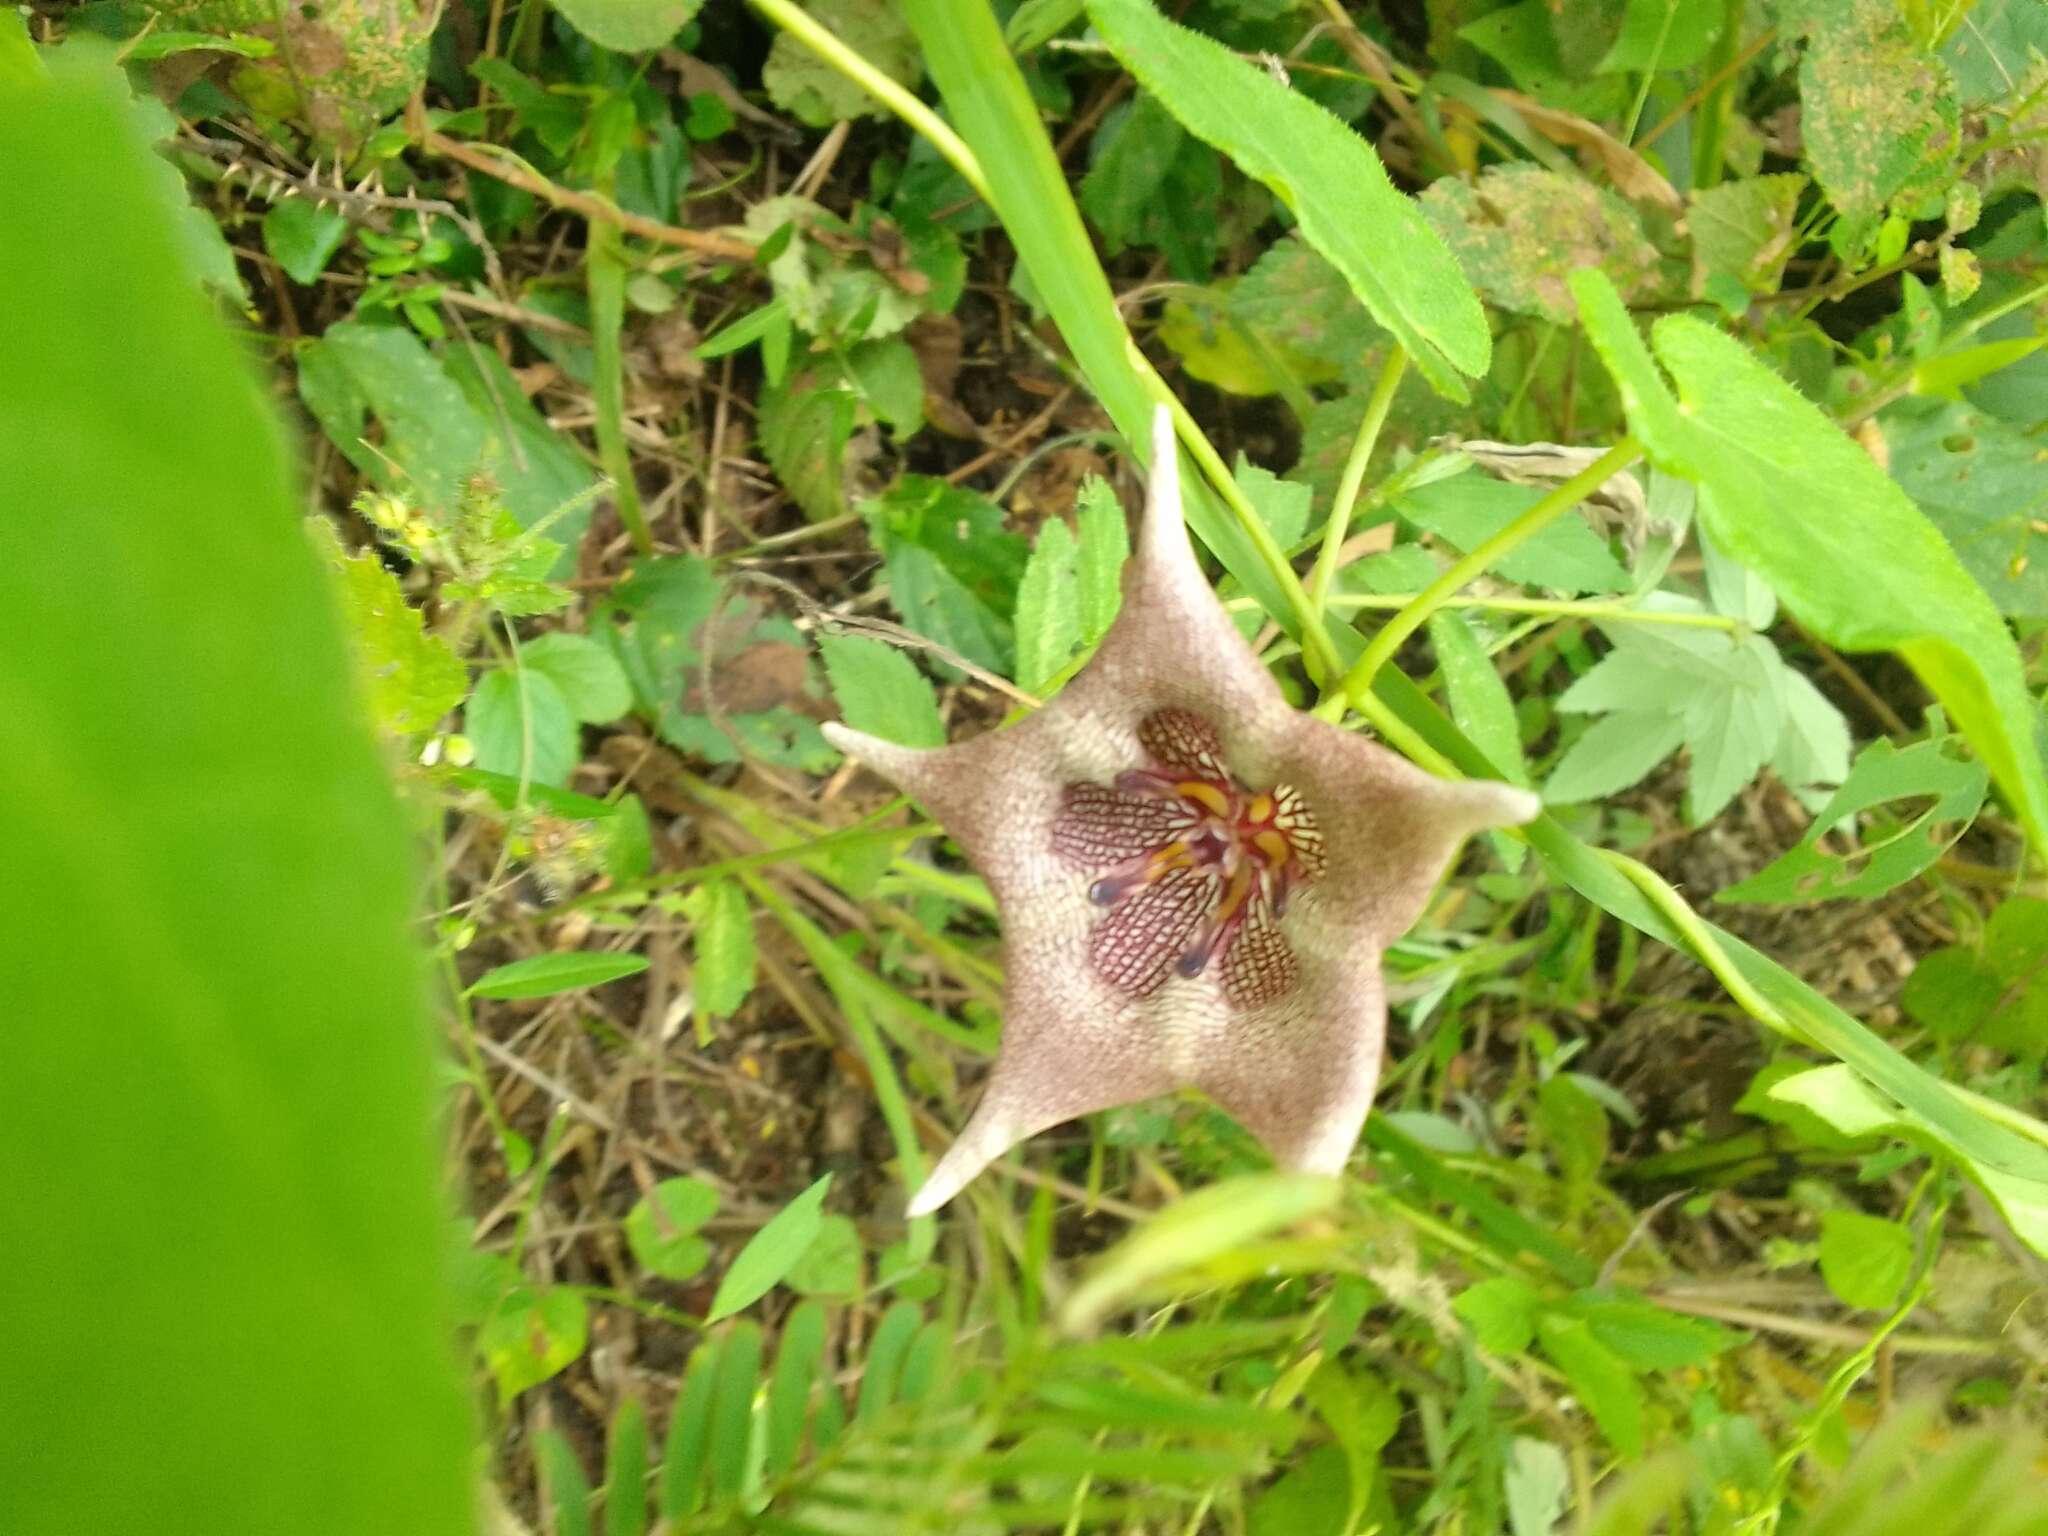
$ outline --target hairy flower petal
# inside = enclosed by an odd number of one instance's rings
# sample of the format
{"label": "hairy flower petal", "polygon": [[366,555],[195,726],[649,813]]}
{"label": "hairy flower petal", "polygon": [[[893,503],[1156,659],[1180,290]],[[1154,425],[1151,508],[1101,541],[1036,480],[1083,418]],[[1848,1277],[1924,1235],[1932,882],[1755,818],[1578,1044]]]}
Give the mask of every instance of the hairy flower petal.
{"label": "hairy flower petal", "polygon": [[1378,745],[1293,710],[1235,628],[1198,567],[1181,515],[1172,420],[1162,408],[1155,422],[1151,487],[1118,618],[1093,658],[1052,703],[1018,725],[941,749],[911,750],[832,724],[827,736],[923,803],[991,884],[1003,919],[1006,975],[1003,1044],[977,1110],[910,1204],[913,1216],[937,1209],[1011,1145],[1068,1118],[1191,1085],[1203,1090],[1259,1137],[1283,1165],[1320,1172],[1342,1168],[1370,1106],[1381,1063],[1386,1018],[1380,956],[1417,918],[1460,843],[1474,831],[1528,821],[1539,809],[1534,796],[1506,784],[1438,781]]}

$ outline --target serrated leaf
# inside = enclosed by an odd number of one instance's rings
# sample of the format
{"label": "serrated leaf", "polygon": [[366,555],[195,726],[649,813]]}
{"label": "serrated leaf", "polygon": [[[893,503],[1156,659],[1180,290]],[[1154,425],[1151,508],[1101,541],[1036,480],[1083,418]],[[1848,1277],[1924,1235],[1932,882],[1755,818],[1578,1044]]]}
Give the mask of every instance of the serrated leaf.
{"label": "serrated leaf", "polygon": [[684,907],[691,920],[695,965],[692,981],[696,1007],[702,1015],[727,1018],[737,1010],[755,986],[757,958],[750,908],[745,891],[734,881],[716,878],[701,885],[684,897]]}
{"label": "serrated leaf", "polygon": [[1081,485],[1075,506],[1078,534],[1077,569],[1083,644],[1093,645],[1107,633],[1120,608],[1122,571],[1130,555],[1128,527],[1122,506],[1106,481],[1092,476]]}
{"label": "serrated leaf", "polygon": [[823,521],[848,512],[843,454],[854,423],[858,397],[848,388],[821,385],[801,375],[780,386],[763,386],[758,403],[758,430],[762,450],[785,488],[810,520]]}
{"label": "serrated leaf", "polygon": [[1586,1323],[1594,1338],[1629,1366],[1639,1371],[1674,1370],[1699,1364],[1743,1342],[1743,1336],[1711,1320],[1670,1311],[1629,1292],[1587,1290],[1557,1305],[1554,1309]]}
{"label": "serrated leaf", "polygon": [[574,718],[587,723],[611,722],[628,711],[633,700],[630,684],[614,654],[587,636],[557,631],[540,636],[520,647],[521,667],[540,674],[553,681]]}
{"label": "serrated leaf", "polygon": [[1312,495],[1309,487],[1280,479],[1262,467],[1251,463],[1240,453],[1233,469],[1233,478],[1281,549],[1290,549],[1301,541],[1306,531],[1310,515]]}
{"label": "serrated leaf", "polygon": [[720,1284],[706,1319],[707,1324],[727,1318],[751,1305],[783,1279],[815,1240],[822,1221],[822,1206],[833,1179],[828,1173],[800,1194],[765,1224],[739,1252]]}
{"label": "serrated leaf", "polygon": [[499,668],[485,674],[473,692],[464,713],[464,733],[473,745],[477,768],[552,786],[565,785],[579,758],[580,742],[577,721],[551,678],[536,672]]}
{"label": "serrated leaf", "polygon": [[637,1201],[625,1218],[624,1230],[633,1255],[645,1270],[668,1279],[687,1279],[702,1270],[709,1258],[709,1246],[697,1232],[716,1213],[720,1202],[718,1192],[695,1178],[680,1177],[660,1181]]}
{"label": "serrated leaf", "polygon": [[817,638],[832,690],[847,725],[908,747],[937,747],[944,744],[945,732],[932,684],[901,649],[864,636],[825,633]]}
{"label": "serrated leaf", "polygon": [[446,643],[426,630],[422,614],[406,602],[396,577],[373,554],[345,555],[330,524],[320,519],[307,525],[315,546],[335,574],[350,644],[373,720],[384,730],[405,734],[426,730],[460,702],[468,686],[467,670]]}
{"label": "serrated leaf", "polygon": [[1911,1234],[1900,1224],[1855,1211],[1831,1210],[1822,1213],[1818,1259],[1823,1279],[1837,1298],[1854,1308],[1882,1310],[1891,1308],[1912,1269],[1913,1249]]}
{"label": "serrated leaf", "polygon": [[[1858,446],[1741,345],[1688,316],[1668,316],[1654,330],[1658,355],[1676,379],[1687,409],[1681,414],[1611,288],[1594,272],[1574,277],[1589,335],[1621,388],[1632,426],[1654,460],[1701,485],[1700,520],[1719,545],[1768,580],[1786,607],[1824,641],[1849,651],[1896,650],[1929,686],[1987,763],[2037,847],[2048,847],[2048,782],[2035,737],[2039,713],[2013,639],[1991,603],[1936,530]],[[1802,508],[1798,519],[1783,516],[1791,502]]]}
{"label": "serrated leaf", "polygon": [[1023,540],[1005,528],[1002,511],[984,497],[926,476],[905,476],[891,491],[860,506],[884,558],[894,607],[906,626],[984,668],[1008,675],[1014,646],[1011,618],[1027,554]]}
{"label": "serrated leaf", "polygon": [[1623,1459],[1634,1460],[1644,1451],[1644,1394],[1639,1382],[1619,1358],[1595,1339],[1586,1323],[1551,1312],[1540,1319],[1537,1331],[1544,1350],[1562,1370],[1581,1406],[1587,1410]]}
{"label": "serrated leaf", "polygon": [[[1982,803],[1989,779],[1981,765],[1954,757],[1942,740],[1928,740],[1901,749],[1881,737],[1859,754],[1847,778],[1815,818],[1799,845],[1745,880],[1718,893],[1717,900],[1779,904],[1838,899],[1870,899],[1912,879],[1936,861],[1964,833]],[[1855,833],[1857,846],[1840,853],[1821,847],[1823,837],[1848,834],[1869,811],[1901,802],[1923,802],[1915,815],[1896,813],[1878,820],[1867,833]]]}
{"label": "serrated leaf", "polygon": [[1893,0],[1787,0],[1779,13],[1786,32],[1807,40],[1799,74],[1802,140],[1806,162],[1842,217],[1845,240],[1837,249],[1857,251],[1889,204],[1906,204],[1946,184],[1960,141],[1955,83],[1944,63],[1921,48],[1905,10]]}
{"label": "serrated leaf", "polygon": [[1488,167],[1473,185],[1448,176],[1432,183],[1419,200],[1423,213],[1456,256],[1481,296],[1500,309],[1570,325],[1576,318],[1576,306],[1564,278],[1569,272],[1588,267],[1602,270],[1626,298],[1642,297],[1656,288],[1659,256],[1644,234],[1639,218],[1626,202],[1583,179],[1527,164]]}
{"label": "serrated leaf", "polygon": [[578,31],[600,47],[622,52],[643,52],[664,46],[695,17],[704,0],[552,0],[555,9]]}
{"label": "serrated leaf", "polygon": [[1900,1000],[1911,1017],[1945,1039],[1990,1045],[2030,1059],[2048,1052],[2048,968],[2041,957],[2048,956],[2048,903],[2034,898],[2008,898],[1990,918],[1979,943],[1947,946],[1922,958],[1909,978]]}
{"label": "serrated leaf", "polygon": [[534,998],[587,989],[646,971],[649,963],[644,955],[587,951],[536,955],[493,968],[465,989],[465,995],[493,999]]}
{"label": "serrated leaf", "polygon": [[1015,628],[1017,652],[1016,681],[1027,691],[1038,692],[1071,661],[1082,645],[1077,543],[1065,524],[1053,518],[1042,527],[1018,588]]}
{"label": "serrated leaf", "polygon": [[1272,189],[1292,210],[1304,238],[1335,265],[1367,308],[1407,348],[1417,367],[1441,393],[1463,402],[1470,394],[1463,377],[1484,375],[1490,355],[1490,334],[1478,302],[1413,202],[1395,190],[1377,156],[1347,125],[1213,40],[1162,18],[1147,0],[1091,0],[1088,10],[1097,30],[1133,75],[1194,135],[1221,150],[1249,176]]}

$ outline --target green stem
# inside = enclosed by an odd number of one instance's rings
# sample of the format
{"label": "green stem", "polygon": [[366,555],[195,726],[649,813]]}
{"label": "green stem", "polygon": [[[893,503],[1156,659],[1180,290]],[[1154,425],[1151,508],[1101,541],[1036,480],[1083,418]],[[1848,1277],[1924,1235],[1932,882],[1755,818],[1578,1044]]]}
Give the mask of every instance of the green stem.
{"label": "green stem", "polygon": [[1446,569],[1441,576],[1381,628],[1337,689],[1337,710],[1366,696],[1378,671],[1429,617],[1470,582],[1561,516],[1639,456],[1640,446],[1632,436],[1625,437],[1582,472],[1563,482],[1517,518]]}
{"label": "green stem", "polygon": [[758,11],[833,68],[859,84],[916,131],[923,135],[985,202],[991,201],[988,185],[976,156],[954,130],[917,96],[878,69],[789,0],[751,0]]}
{"label": "green stem", "polygon": [[[1663,611],[1610,602],[1470,596],[1461,594],[1438,604],[1445,608],[1468,608],[1554,617],[1715,629],[1737,634],[1748,627],[1741,619],[1717,614]],[[1396,611],[1420,599],[1421,594],[1359,595],[1341,594],[1330,599],[1329,608],[1334,612],[1387,609]],[[1246,599],[1235,599],[1225,605],[1233,608],[1250,605]]]}
{"label": "green stem", "polygon": [[622,343],[625,273],[619,230],[609,223],[593,219],[587,223],[586,273],[593,340],[593,389],[595,429],[601,463],[613,484],[615,504],[639,554],[649,557],[653,552],[651,537],[639,499],[623,423],[623,364]]}
{"label": "green stem", "polygon": [[1404,348],[1394,343],[1381,370],[1339,481],[1309,586],[1310,613],[1319,622],[1327,607],[1341,551],[1367,467],[1409,359]]}
{"label": "green stem", "polygon": [[1742,24],[1746,13],[1746,0],[1726,0],[1722,27],[1705,66],[1708,76],[1716,81],[1698,110],[1691,183],[1695,191],[1713,188],[1721,179],[1725,127],[1730,114],[1736,81],[1736,71],[1730,69],[1740,49]]}

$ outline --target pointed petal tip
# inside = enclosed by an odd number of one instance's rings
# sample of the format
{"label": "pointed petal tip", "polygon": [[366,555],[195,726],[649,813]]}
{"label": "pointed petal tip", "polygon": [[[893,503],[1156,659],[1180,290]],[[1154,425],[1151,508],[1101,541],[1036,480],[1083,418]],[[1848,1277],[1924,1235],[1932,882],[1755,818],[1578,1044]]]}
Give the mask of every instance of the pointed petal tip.
{"label": "pointed petal tip", "polygon": [[1529,790],[1500,781],[1470,780],[1464,784],[1467,800],[1480,828],[1496,828],[1528,824],[1541,814],[1543,808],[1541,798]]}

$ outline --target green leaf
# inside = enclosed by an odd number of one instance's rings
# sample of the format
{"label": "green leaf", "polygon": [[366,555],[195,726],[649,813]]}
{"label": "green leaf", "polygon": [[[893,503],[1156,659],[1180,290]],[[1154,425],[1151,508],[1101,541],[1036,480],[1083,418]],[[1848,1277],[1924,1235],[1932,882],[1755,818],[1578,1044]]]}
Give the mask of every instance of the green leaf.
{"label": "green leaf", "polygon": [[[1945,740],[1921,741],[1902,750],[1881,737],[1860,753],[1848,777],[1816,817],[1798,845],[1749,878],[1718,893],[1717,900],[1783,904],[1835,899],[1868,899],[1898,887],[1931,866],[1968,828],[1983,800],[1989,778],[1982,766],[1950,756]],[[1900,802],[1923,802],[1912,815],[1902,808],[1872,821],[1864,832],[1862,819],[1872,810]],[[1854,836],[1858,845],[1840,854],[1821,847],[1822,838]]]}
{"label": "green leaf", "polygon": [[627,677],[613,653],[586,636],[554,630],[524,644],[519,651],[520,667],[553,681],[573,718],[586,723],[605,723],[624,715],[632,704],[632,692]]}
{"label": "green leaf", "polygon": [[1944,1038],[1991,1045],[2023,1057],[2038,1058],[2048,1050],[2048,900],[2013,896],[2002,903],[1986,925],[1979,944],[1946,946],[1922,958],[1909,978],[1900,1000],[1911,1016]]}
{"label": "green leaf", "polygon": [[1549,1151],[1567,1184],[1586,1187],[1595,1181],[1609,1148],[1609,1121],[1606,1109],[1568,1074],[1559,1073],[1545,1080],[1539,1090],[1535,1117]]}
{"label": "green leaf", "polygon": [[347,234],[349,221],[342,213],[296,194],[279,200],[264,216],[261,228],[265,249],[292,280],[303,286],[314,284]]}
{"label": "green leaf", "polygon": [[1685,0],[1628,0],[1621,31],[1596,68],[1602,73],[1685,70],[1703,60],[1728,15],[1727,8]]}
{"label": "green leaf", "polygon": [[1309,1452],[1255,1498],[1247,1513],[1246,1528],[1250,1536],[1345,1536],[1351,1511],[1350,1469],[1341,1448],[1326,1444]]}
{"label": "green leaf", "polygon": [[710,1436],[710,1415],[722,1340],[705,1339],[691,1351],[671,1416],[664,1444],[658,1499],[659,1512],[668,1520],[697,1511],[703,1501],[703,1476]]}
{"label": "green leaf", "polygon": [[1492,660],[1464,616],[1446,610],[1431,616],[1429,630],[1454,719],[1513,783],[1526,785],[1530,780],[1522,755],[1519,725],[1514,703]]}
{"label": "green leaf", "polygon": [[1511,1442],[1503,1483],[1512,1536],[1551,1536],[1563,1514],[1571,1480],[1564,1454],[1553,1444],[1518,1435]]}
{"label": "green leaf", "polygon": [[535,1460],[547,1501],[554,1514],[554,1528],[559,1536],[591,1536],[589,1507],[590,1487],[578,1457],[563,1435],[553,1430],[543,1430],[534,1439]]}
{"label": "green leaf", "polygon": [[1119,610],[1121,574],[1131,552],[1124,510],[1107,482],[1093,475],[1080,486],[1076,506],[1078,537],[1077,575],[1083,644],[1093,645],[1107,633]]}
{"label": "green leaf", "polygon": [[493,999],[534,998],[587,989],[641,973],[650,965],[645,955],[578,951],[531,956],[493,968],[465,989],[465,995]]}
{"label": "green leaf", "polygon": [[959,489],[933,477],[910,475],[860,509],[884,558],[893,603],[905,626],[985,669],[1008,675],[1013,648],[1011,616],[1028,554],[1023,540],[1005,528],[1002,510],[976,492]]}
{"label": "green leaf", "polygon": [[0,607],[17,641],[0,647],[9,749],[0,755],[0,828],[16,878],[0,889],[8,1005],[35,1026],[0,1029],[0,1077],[11,1093],[0,1148],[15,1187],[0,1212],[0,1311],[8,1320],[6,1395],[35,1428],[0,1436],[0,1523],[25,1531],[144,1530],[179,1536],[253,1517],[305,1536],[375,1529],[398,1536],[469,1529],[472,1426],[447,1342],[453,1298],[432,1091],[435,1055],[416,940],[416,850],[356,700],[329,582],[297,522],[304,498],[266,382],[187,276],[171,211],[155,194],[164,165],[134,132],[120,75],[85,63],[76,41],[0,91],[0,181],[23,216],[0,220],[0,290],[12,295],[0,368],[8,421],[0,445]]}
{"label": "green leaf", "polygon": [[647,1503],[647,1433],[645,1404],[636,1396],[623,1402],[614,1416],[607,1439],[605,1494],[605,1525],[607,1536],[642,1536],[646,1529]]}
{"label": "green leaf", "polygon": [[1913,1267],[1913,1242],[1907,1229],[1895,1222],[1848,1210],[1828,1210],[1822,1214],[1819,1250],[1822,1277],[1835,1296],[1851,1307],[1884,1311],[1893,1306]]}
{"label": "green leaf", "polygon": [[[816,1301],[805,1301],[793,1309],[782,1325],[775,1370],[769,1393],[766,1421],[764,1472],[770,1479],[781,1477],[796,1463],[809,1417],[811,1392],[823,1373],[827,1328],[826,1310]],[[828,1379],[822,1386],[828,1394],[837,1390]]]}
{"label": "green leaf", "polygon": [[817,638],[830,684],[844,721],[855,728],[905,746],[933,749],[945,744],[945,732],[933,686],[903,651],[882,641],[858,635],[821,632]]}
{"label": "green leaf", "polygon": [[1273,1173],[1242,1176],[1216,1184],[1183,1198],[1151,1218],[1102,1258],[1069,1297],[1062,1311],[1062,1325],[1075,1332],[1091,1329],[1105,1314],[1180,1271],[1193,1269],[1259,1238],[1330,1209],[1342,1193],[1339,1181],[1322,1175]]}
{"label": "green leaf", "polygon": [[582,1355],[588,1343],[588,1309],[581,1293],[568,1288],[534,1288],[522,1286],[509,1294],[479,1331],[477,1345],[493,1375],[501,1409],[521,1393],[554,1377]]}
{"label": "green leaf", "polygon": [[695,17],[704,0],[551,0],[552,6],[584,36],[601,47],[621,52],[644,52],[664,46]]}
{"label": "green leaf", "polygon": [[1019,585],[1016,611],[1017,683],[1027,691],[1038,692],[1071,661],[1082,645],[1077,544],[1071,531],[1056,518],[1043,525]]}
{"label": "green leaf", "polygon": [[1643,1388],[1624,1363],[1594,1337],[1588,1325],[1580,1320],[1553,1313],[1542,1316],[1537,1327],[1543,1349],[1565,1374],[1574,1394],[1624,1460],[1636,1460],[1644,1453]]}
{"label": "green leaf", "polygon": [[1961,15],[1939,53],[1955,78],[1960,104],[1966,109],[2023,96],[2037,55],[2048,56],[2048,10],[2031,0],[1981,0]]}
{"label": "green leaf", "polygon": [[1693,193],[1686,220],[1693,247],[1693,294],[1703,295],[1709,278],[1717,274],[1733,277],[1750,295],[1776,292],[1786,263],[1795,248],[1798,201],[1806,185],[1806,177],[1787,173],[1733,180]]}
{"label": "green leaf", "polygon": [[[1987,764],[2038,848],[2048,848],[2048,782],[2035,739],[2039,709],[2028,688],[2015,643],[1991,603],[1936,530],[1858,446],[1738,343],[1688,316],[1670,315],[1655,328],[1658,355],[1676,378],[1686,413],[1671,399],[1619,302],[1597,273],[1574,276],[1589,334],[1620,387],[1633,426],[1654,460],[1701,485],[1700,521],[1720,547],[1765,578],[1792,612],[1824,641],[1848,651],[1896,650],[1929,686]],[[1788,501],[1802,507],[1798,519],[1782,515]]]}
{"label": "green leaf", "polygon": [[552,680],[540,672],[499,668],[485,674],[473,692],[464,714],[464,732],[474,747],[477,768],[552,786],[565,785],[580,756],[580,735],[576,719]]}
{"label": "green leaf", "polygon": [[1147,0],[1090,0],[1089,15],[1099,33],[1142,85],[1161,100],[1188,131],[1227,154],[1247,175],[1272,189],[1294,215],[1303,237],[1342,272],[1355,294],[1405,348],[1438,392],[1462,402],[1470,396],[1462,376],[1483,376],[1490,356],[1490,338],[1483,313],[1452,259],[1413,202],[1394,189],[1374,151],[1343,122],[1211,39],[1162,19]]}
{"label": "green leaf", "polygon": [[752,1406],[758,1380],[762,1343],[761,1329],[750,1320],[742,1320],[729,1330],[720,1351],[710,1399],[707,1457],[714,1497],[723,1501],[737,1498],[745,1486],[753,1423]]}
{"label": "green leaf", "polygon": [[755,986],[757,958],[751,913],[744,890],[730,879],[715,879],[698,886],[684,898],[684,908],[691,920],[695,962],[692,983],[698,1013],[714,1017],[731,1017]]}
{"label": "green leaf", "polygon": [[1452,1300],[1452,1311],[1469,1326],[1481,1347],[1494,1354],[1511,1355],[1526,1351],[1533,1341],[1541,1297],[1534,1287],[1517,1275],[1503,1275],[1471,1286]]}
{"label": "green leaf", "polygon": [[1132,246],[1153,246],[1163,252],[1174,275],[1189,282],[1206,280],[1215,264],[1224,190],[1220,160],[1214,150],[1188,135],[1156,96],[1142,90],[1131,104],[1112,109],[1090,143],[1090,168],[1077,191],[1080,205],[1101,232],[1105,250],[1113,256]]}
{"label": "green leaf", "polygon": [[[828,128],[834,123],[865,117],[884,118],[888,111],[870,93],[786,32],[777,33],[762,71],[762,82],[775,105],[813,128]],[[915,86],[922,72],[917,45],[894,6],[870,0],[809,0],[804,6],[811,19],[838,37],[868,65],[902,85]]]}
{"label": "green leaf", "polygon": [[1789,0],[1780,7],[1781,25],[1788,35],[1806,37],[1799,77],[1803,150],[1809,167],[1843,219],[1835,248],[1848,254],[1859,251],[1888,205],[1909,205],[1947,185],[1960,141],[1955,82],[1944,63],[1921,48],[1904,8],[1890,0]]}
{"label": "green leaf", "polygon": [[381,729],[400,735],[428,730],[460,702],[469,687],[466,668],[439,636],[427,633],[421,612],[406,602],[395,575],[373,554],[346,555],[330,523],[322,519],[306,525],[316,549],[335,576],[360,686],[369,704],[370,716]]}
{"label": "green leaf", "polygon": [[[1896,1134],[1956,1157],[1961,1170],[1984,1191],[2020,1240],[2038,1254],[2048,1255],[2048,1182],[2003,1172],[1958,1152],[1956,1144],[1931,1126],[1931,1117],[1908,1116],[1882,1098],[1844,1064],[1810,1069],[1779,1081],[1768,1090],[1770,1098],[1814,1112],[1837,1133],[1853,1138]],[[2039,1123],[1957,1089],[1942,1085],[1941,1092],[1960,1102],[1955,1106],[1964,1113],[1997,1122],[2041,1142],[2045,1133]]]}
{"label": "green leaf", "polygon": [[2048,525],[2048,466],[2035,439],[1990,416],[1953,402],[1909,399],[1883,412],[1876,420],[1887,444],[1889,473],[1942,533],[2003,614],[2032,619],[2048,618],[2048,540],[2040,531]]}
{"label": "green leaf", "polygon": [[822,1206],[833,1178],[828,1173],[800,1194],[765,1224],[741,1249],[719,1286],[705,1322],[714,1323],[749,1307],[785,1277],[815,1240],[822,1221]]}
{"label": "green leaf", "polygon": [[1595,1340],[1637,1371],[1676,1370],[1702,1363],[1742,1342],[1744,1337],[1710,1320],[1674,1313],[1630,1293],[1587,1290],[1552,1309],[1586,1323]]}
{"label": "green leaf", "polygon": [[1599,268],[1626,298],[1643,298],[1657,287],[1659,259],[1631,206],[1585,179],[1525,164],[1487,167],[1473,185],[1451,176],[1434,181],[1419,200],[1423,212],[1456,257],[1483,298],[1500,309],[1571,325],[1577,309],[1564,278],[1579,268]]}
{"label": "green leaf", "polygon": [[[1438,535],[1462,552],[1469,552],[1532,507],[1545,492],[1470,471],[1408,490],[1393,500],[1394,509],[1412,525]],[[1495,568],[1502,577],[1526,585],[1575,594],[1615,593],[1628,590],[1633,582],[1602,541],[1582,519],[1564,518],[1549,525],[1498,562]]]}
{"label": "green leaf", "polygon": [[1544,784],[1543,795],[1547,804],[1576,804],[1603,799],[1637,783],[1684,742],[1685,722],[1681,716],[1650,709],[1625,709],[1606,715],[1583,732],[1563,755]]}
{"label": "green leaf", "polygon": [[697,1232],[716,1212],[720,1203],[717,1191],[695,1178],[679,1177],[660,1181],[637,1201],[625,1218],[624,1229],[630,1249],[643,1269],[669,1280],[689,1279],[703,1269],[710,1256],[709,1246]]}
{"label": "green leaf", "polygon": [[859,1290],[861,1273],[861,1247],[858,1229],[849,1218],[834,1213],[822,1217],[816,1237],[788,1274],[786,1281],[790,1288],[805,1296],[851,1297]]}
{"label": "green leaf", "polygon": [[[401,326],[348,321],[337,324],[297,354],[300,399],[342,454],[371,482],[439,510],[456,506],[463,482],[484,459],[488,436],[483,418],[416,335]],[[373,447],[365,438],[374,417],[382,436]]]}
{"label": "green leaf", "polygon": [[805,375],[781,385],[764,385],[758,403],[758,429],[762,450],[786,489],[812,522],[843,516],[848,510],[845,484],[844,451],[853,428],[858,398],[852,390],[837,386],[821,386]]}

